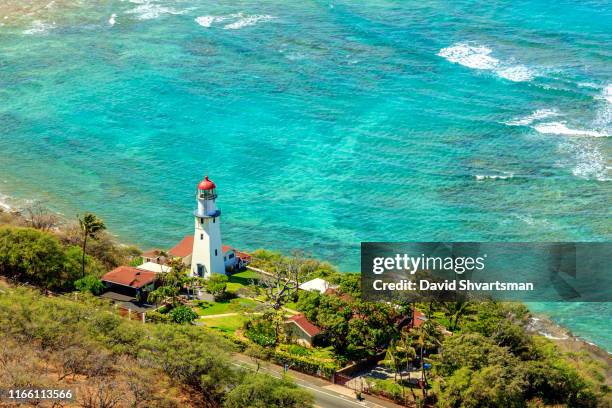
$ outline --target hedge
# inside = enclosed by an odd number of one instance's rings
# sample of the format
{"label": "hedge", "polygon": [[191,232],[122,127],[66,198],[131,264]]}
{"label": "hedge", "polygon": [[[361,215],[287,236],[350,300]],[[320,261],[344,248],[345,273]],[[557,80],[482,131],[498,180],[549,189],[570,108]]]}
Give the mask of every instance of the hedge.
{"label": "hedge", "polygon": [[[286,364],[292,369],[307,374],[321,377],[331,381],[335,373],[338,368],[336,363],[331,362],[324,362],[313,360],[305,356],[294,355],[284,351],[274,350],[270,350],[271,357],[271,361],[275,363],[283,366]],[[234,335],[228,334],[224,336],[235,344],[241,352],[245,351],[251,343],[248,340],[240,338]]]}

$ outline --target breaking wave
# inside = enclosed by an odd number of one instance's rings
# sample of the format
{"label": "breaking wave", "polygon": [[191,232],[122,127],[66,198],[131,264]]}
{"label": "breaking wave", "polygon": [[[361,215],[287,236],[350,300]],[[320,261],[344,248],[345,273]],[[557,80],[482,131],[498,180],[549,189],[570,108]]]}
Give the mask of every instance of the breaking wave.
{"label": "breaking wave", "polygon": [[165,14],[177,15],[184,14],[187,10],[179,10],[152,2],[149,0],[130,0],[130,3],[137,4],[139,5],[126,12],[129,14],[134,14],[138,20],[149,20],[158,18]]}
{"label": "breaking wave", "polygon": [[530,81],[535,77],[535,73],[529,68],[523,65],[506,64],[491,55],[493,51],[488,47],[481,45],[471,45],[467,43],[456,43],[451,46],[442,49],[436,54],[450,62],[459,64],[469,68],[490,71],[494,73],[499,77],[515,82],[526,82]]}
{"label": "breaking wave", "polygon": [[531,114],[520,118],[516,118],[510,121],[503,123],[509,126],[526,126],[532,124],[533,122],[548,118],[550,117],[559,116],[559,112],[555,109],[538,109]]}
{"label": "breaking wave", "polygon": [[505,173],[504,171],[504,174],[495,174],[475,175],[475,179],[478,181],[491,180],[502,180],[511,179],[515,176],[514,175],[513,173]]}
{"label": "breaking wave", "polygon": [[568,127],[565,122],[547,122],[534,125],[533,129],[542,134],[551,134],[573,136],[596,137],[606,137],[611,136],[607,133],[594,130],[573,129]]}
{"label": "breaking wave", "polygon": [[199,25],[206,28],[210,28],[213,24],[226,22],[222,29],[239,29],[241,28],[255,25],[261,22],[269,21],[275,19],[276,17],[269,15],[249,15],[242,13],[233,14],[218,16],[213,16],[209,15],[197,17],[195,20]]}

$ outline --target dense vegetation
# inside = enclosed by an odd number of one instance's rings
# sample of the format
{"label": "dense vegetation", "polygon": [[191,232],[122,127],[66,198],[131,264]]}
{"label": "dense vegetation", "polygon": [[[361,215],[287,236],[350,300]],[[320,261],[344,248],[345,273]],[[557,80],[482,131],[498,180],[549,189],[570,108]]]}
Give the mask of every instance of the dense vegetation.
{"label": "dense vegetation", "polygon": [[[61,384],[66,378],[79,379],[77,395],[82,406],[112,407],[117,406],[156,407],[176,406],[279,407],[308,407],[312,402],[311,396],[288,380],[278,380],[263,374],[256,376],[231,364],[228,352],[233,346],[216,334],[196,326],[159,324],[145,325],[119,317],[105,304],[89,295],[50,297],[44,297],[32,290],[23,288],[14,289],[4,288],[0,294],[0,383],[9,387],[44,387]],[[114,405],[87,405],[86,399],[115,401]]]}
{"label": "dense vegetation", "polygon": [[[0,383],[17,386],[49,386],[70,380],[80,388],[81,406],[98,406],[91,401],[109,401],[108,408],[128,403],[133,407],[166,406],[288,407],[309,406],[313,399],[288,379],[279,379],[238,369],[230,363],[228,352],[236,346],[257,360],[266,359],[329,378],[341,364],[384,353],[383,363],[395,372],[395,379],[374,381],[370,389],[404,402],[410,394],[413,400],[447,408],[558,406],[579,407],[610,406],[608,366],[583,352],[563,352],[552,341],[527,333],[528,310],[520,304],[469,301],[392,304],[362,301],[358,274],[339,274],[330,264],[294,255],[290,257],[262,249],[254,252],[254,265],[272,273],[258,278],[256,284],[240,285],[245,294],[261,301],[264,308],[248,315],[240,338],[230,335],[231,343],[213,332],[190,324],[198,316],[180,293],[202,284],[218,300],[228,300],[230,282],[222,275],[203,283],[187,275],[180,264],[173,264],[172,272],[165,275],[149,300],[165,304],[158,312],[148,312],[146,320],[157,323],[144,325],[117,317],[107,304],[89,295],[103,290],[99,277],[104,271],[137,258],[138,251],[115,244],[106,233],[74,224],[60,229],[45,228],[45,219],[24,223],[22,218],[12,218],[10,226],[0,227],[0,273],[15,283],[26,283],[58,293],[83,292],[45,297],[30,289],[0,288]],[[288,306],[301,312],[324,331],[321,340],[326,348],[308,349],[293,345],[282,329]],[[307,280],[320,276],[336,286],[329,294],[299,291],[291,279]],[[412,329],[407,323],[415,308],[427,315],[426,322]],[[402,374],[411,371],[419,375],[406,379]]]}
{"label": "dense vegetation", "polygon": [[438,354],[434,356],[434,387],[439,407],[512,407],[565,405],[571,407],[586,407],[605,406],[609,401],[608,390],[604,382],[606,366],[595,361],[586,354],[563,353],[553,343],[542,337],[529,335],[523,327],[529,312],[521,305],[483,302],[472,304],[473,313],[452,336],[447,336],[442,343]]}

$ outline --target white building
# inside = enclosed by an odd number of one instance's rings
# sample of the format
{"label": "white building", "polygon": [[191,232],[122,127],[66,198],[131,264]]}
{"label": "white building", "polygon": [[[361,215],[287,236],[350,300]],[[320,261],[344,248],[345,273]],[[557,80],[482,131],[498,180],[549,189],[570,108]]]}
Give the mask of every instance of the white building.
{"label": "white building", "polygon": [[325,280],[320,278],[316,278],[309,281],[302,283],[298,288],[307,291],[317,291],[321,293],[321,294],[325,293],[327,289],[332,288],[331,284]]}
{"label": "white building", "polygon": [[194,212],[195,226],[191,259],[191,275],[207,278],[213,273],[225,274],[225,268],[222,247],[220,224],[220,219],[221,211],[217,209],[215,201],[217,197],[216,190],[216,185],[207,176],[198,184],[196,195],[197,208]]}
{"label": "white building", "polygon": [[207,176],[197,185],[196,199],[197,207],[193,214],[195,218],[195,230],[193,234],[186,236],[166,253],[159,249],[152,249],[142,253],[144,269],[155,272],[167,272],[168,268],[159,266],[167,264],[169,259],[180,259],[185,266],[190,268],[190,275],[207,278],[213,273],[223,274],[227,272],[236,272],[251,262],[251,255],[235,250],[232,246],[222,245],[220,226],[220,210],[217,209],[215,201],[216,197],[216,185]]}

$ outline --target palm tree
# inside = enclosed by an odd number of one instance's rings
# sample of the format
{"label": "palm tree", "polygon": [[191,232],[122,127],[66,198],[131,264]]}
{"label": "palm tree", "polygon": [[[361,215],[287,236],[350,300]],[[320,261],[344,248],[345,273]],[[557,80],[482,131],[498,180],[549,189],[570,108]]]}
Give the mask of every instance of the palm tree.
{"label": "palm tree", "polygon": [[435,323],[430,319],[428,319],[419,327],[412,332],[415,337],[415,342],[420,350],[421,375],[421,379],[423,382],[423,394],[426,399],[427,396],[427,378],[425,373],[424,358],[424,352],[426,349],[441,345],[441,333]]}
{"label": "palm tree", "polygon": [[106,227],[103,220],[99,218],[93,213],[85,213],[83,217],[78,217],[80,228],[83,234],[82,253],[82,276],[85,277],[85,267],[86,247],[88,238],[95,238],[98,233],[106,229]]}
{"label": "palm tree", "polygon": [[445,315],[449,318],[449,330],[454,331],[458,329],[460,322],[462,318],[468,318],[475,313],[472,302],[470,302],[464,299],[460,299],[453,302],[444,302],[443,305]]}

